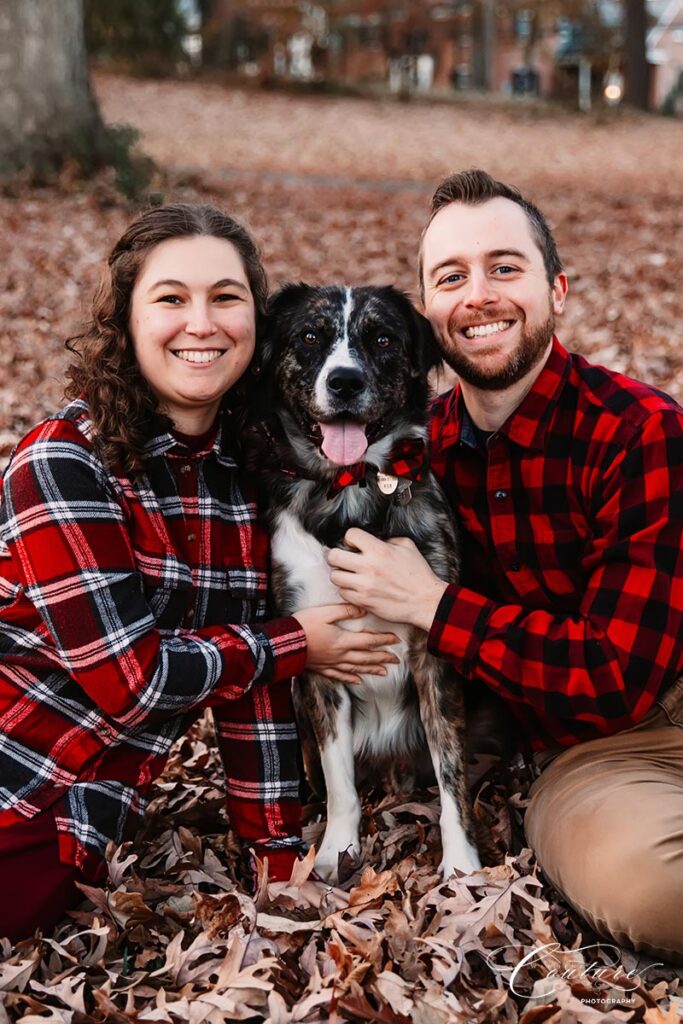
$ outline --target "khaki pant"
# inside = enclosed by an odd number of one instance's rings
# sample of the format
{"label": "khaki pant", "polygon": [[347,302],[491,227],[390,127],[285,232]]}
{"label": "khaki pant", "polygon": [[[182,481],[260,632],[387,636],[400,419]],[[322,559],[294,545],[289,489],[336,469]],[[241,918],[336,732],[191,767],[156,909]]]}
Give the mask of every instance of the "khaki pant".
{"label": "khaki pant", "polygon": [[683,962],[683,677],[677,681],[638,726],[614,736],[583,743],[562,751],[536,755],[540,766],[546,765],[531,789],[525,824],[527,837],[546,876],[599,934],[653,956],[673,961]]}

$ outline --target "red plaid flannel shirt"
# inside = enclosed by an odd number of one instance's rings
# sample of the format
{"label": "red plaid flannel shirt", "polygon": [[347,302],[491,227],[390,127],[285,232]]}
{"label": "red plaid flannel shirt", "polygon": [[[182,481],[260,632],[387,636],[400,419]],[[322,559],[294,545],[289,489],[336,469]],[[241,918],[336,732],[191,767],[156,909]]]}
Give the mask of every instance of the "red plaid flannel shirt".
{"label": "red plaid flannel shirt", "polygon": [[298,746],[288,681],[305,667],[305,638],[295,618],[266,619],[268,541],[256,520],[256,506],[240,475],[227,419],[202,450],[193,451],[165,432],[148,442],[144,476],[136,483],[105,468],[92,445],[92,425],[83,402],[75,402],[34,429],[17,447],[4,477],[0,513],[0,826],[8,826],[53,806],[59,834],[61,859],[87,869],[99,866],[108,841],[125,838],[142,813],[149,784],[161,772],[171,745],[205,706],[213,706],[227,778],[228,807],[234,829],[244,842],[265,844],[272,863],[292,861],[299,835]]}
{"label": "red plaid flannel shirt", "polygon": [[464,564],[460,585],[449,586],[438,608],[428,641],[432,653],[450,660],[467,680],[484,682],[511,703],[534,749],[564,746],[626,729],[637,723],[683,669],[683,411],[669,396],[569,353],[555,340],[549,359],[521,405],[489,441],[486,453],[478,446],[458,388],[437,399],[431,427],[432,467],[461,523]]}

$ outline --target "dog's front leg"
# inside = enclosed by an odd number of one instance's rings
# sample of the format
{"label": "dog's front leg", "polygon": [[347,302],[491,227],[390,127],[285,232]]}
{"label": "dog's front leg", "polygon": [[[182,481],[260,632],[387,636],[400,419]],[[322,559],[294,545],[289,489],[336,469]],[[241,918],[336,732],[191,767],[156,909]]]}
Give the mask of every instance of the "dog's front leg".
{"label": "dog's front leg", "polygon": [[323,679],[307,680],[303,685],[307,687],[306,702],[310,721],[319,744],[320,757],[327,793],[327,824],[324,837],[315,860],[315,870],[327,881],[337,881],[339,855],[347,851],[358,856],[361,807],[355,783],[351,698],[343,685],[332,685]]}
{"label": "dog's front leg", "polygon": [[465,873],[479,869],[481,864],[476,844],[474,823],[467,788],[465,750],[464,703],[459,681],[446,665],[426,653],[426,638],[424,634],[414,643],[412,667],[419,696],[420,712],[437,780],[441,803],[440,821],[442,842],[442,858],[440,870],[446,880],[457,869]]}

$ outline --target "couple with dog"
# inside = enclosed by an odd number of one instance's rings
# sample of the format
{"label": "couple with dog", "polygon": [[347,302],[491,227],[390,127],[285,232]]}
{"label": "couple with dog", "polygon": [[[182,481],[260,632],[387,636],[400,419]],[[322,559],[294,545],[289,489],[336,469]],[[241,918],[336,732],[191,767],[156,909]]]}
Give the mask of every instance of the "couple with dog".
{"label": "couple with dog", "polygon": [[[20,441],[5,475],[0,512],[1,867],[0,931],[16,939],[52,925],[78,898],[76,880],[101,875],[106,844],[129,837],[172,744],[203,708],[212,707],[225,769],[230,823],[246,848],[268,858],[271,878],[285,878],[301,849],[297,735],[289,679],[304,676],[296,690],[303,754],[328,785],[328,825],[317,866],[332,878],[338,854],[358,843],[354,755],[368,762],[396,748],[429,751],[442,798],[443,872],[477,867],[477,852],[464,779],[463,698],[497,693],[542,770],[531,792],[526,824],[529,840],[549,878],[600,934],[671,959],[683,956],[677,897],[683,894],[683,571],[683,413],[666,395],[569,354],[553,335],[568,287],[551,232],[536,206],[482,172],[465,172],[441,183],[421,242],[420,273],[427,324],[394,289],[284,288],[266,314],[267,282],[253,241],[237,223],[209,207],[168,206],[142,214],[116,244],[84,334],[71,340],[70,403]],[[442,358],[459,374],[458,388],[437,400],[426,423],[426,372]],[[272,540],[277,619],[269,603],[269,532]],[[245,447],[255,465],[245,472]]]}

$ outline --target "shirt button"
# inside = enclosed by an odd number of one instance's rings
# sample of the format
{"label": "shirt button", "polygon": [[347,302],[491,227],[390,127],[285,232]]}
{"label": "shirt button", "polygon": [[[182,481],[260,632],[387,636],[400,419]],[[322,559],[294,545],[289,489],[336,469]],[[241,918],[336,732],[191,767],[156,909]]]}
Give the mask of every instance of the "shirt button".
{"label": "shirt button", "polygon": [[187,473],[191,471],[192,467],[188,464],[185,464],[181,466],[181,472],[183,473]]}
{"label": "shirt button", "polygon": [[196,538],[196,534],[192,532],[191,532],[187,534],[187,540],[191,542],[195,540]]}
{"label": "shirt button", "polygon": [[513,561],[512,563],[511,561],[509,568],[511,572],[515,572],[519,571],[521,567],[519,562],[517,561]]}
{"label": "shirt button", "polygon": [[495,493],[496,500],[501,501],[505,500],[507,498],[508,492],[504,490],[497,490]]}

